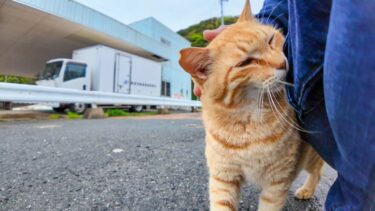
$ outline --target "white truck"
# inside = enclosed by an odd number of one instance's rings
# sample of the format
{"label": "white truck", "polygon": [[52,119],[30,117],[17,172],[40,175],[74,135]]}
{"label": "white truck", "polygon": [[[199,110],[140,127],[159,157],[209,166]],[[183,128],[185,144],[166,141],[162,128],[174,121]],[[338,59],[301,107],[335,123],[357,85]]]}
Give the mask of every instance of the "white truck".
{"label": "white truck", "polygon": [[[162,68],[161,63],[157,62],[134,55],[118,50],[101,45],[98,45],[73,51],[72,59],[57,59],[51,60],[46,63],[45,70],[41,76],[41,80],[37,81],[37,85],[42,86],[57,87],[81,90],[108,92],[113,93],[139,95],[157,97],[161,97],[161,86]],[[53,109],[60,111],[67,109],[82,114],[88,105],[77,103],[75,104],[60,104]],[[132,110],[139,112],[143,110],[144,105],[132,105]]]}

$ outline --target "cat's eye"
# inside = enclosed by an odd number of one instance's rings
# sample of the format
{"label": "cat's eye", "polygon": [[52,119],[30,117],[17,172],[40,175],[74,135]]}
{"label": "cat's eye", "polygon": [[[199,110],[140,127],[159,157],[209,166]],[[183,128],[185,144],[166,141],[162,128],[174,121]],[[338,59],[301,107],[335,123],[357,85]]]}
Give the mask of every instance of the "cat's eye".
{"label": "cat's eye", "polygon": [[272,35],[269,40],[268,43],[271,47],[273,46],[273,42],[275,37],[275,35]]}
{"label": "cat's eye", "polygon": [[255,59],[250,57],[247,58],[236,65],[235,67],[244,67],[253,63]]}

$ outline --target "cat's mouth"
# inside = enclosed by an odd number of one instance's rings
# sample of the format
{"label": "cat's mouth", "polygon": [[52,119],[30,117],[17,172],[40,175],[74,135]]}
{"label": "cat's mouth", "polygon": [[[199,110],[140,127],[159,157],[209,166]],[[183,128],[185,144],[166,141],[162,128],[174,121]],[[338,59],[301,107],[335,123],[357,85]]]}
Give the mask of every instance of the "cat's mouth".
{"label": "cat's mouth", "polygon": [[281,81],[285,81],[288,70],[286,69],[277,69],[276,68],[275,73],[276,80]]}
{"label": "cat's mouth", "polygon": [[282,66],[278,67],[277,71],[278,70],[282,70],[286,72],[289,72],[289,64],[288,60],[284,54],[284,62]]}
{"label": "cat's mouth", "polygon": [[287,74],[288,70],[287,71],[287,66],[285,66],[285,69],[276,69],[274,75],[263,82],[263,89],[266,89],[270,91],[271,92],[280,90],[283,86],[287,84],[286,79]]}
{"label": "cat's mouth", "polygon": [[285,60],[284,64],[277,69],[275,71],[274,76],[269,79],[266,82],[265,80],[264,86],[271,90],[271,91],[277,89],[282,85],[287,85],[286,78],[287,74],[289,71],[289,66],[287,58],[285,56]]}

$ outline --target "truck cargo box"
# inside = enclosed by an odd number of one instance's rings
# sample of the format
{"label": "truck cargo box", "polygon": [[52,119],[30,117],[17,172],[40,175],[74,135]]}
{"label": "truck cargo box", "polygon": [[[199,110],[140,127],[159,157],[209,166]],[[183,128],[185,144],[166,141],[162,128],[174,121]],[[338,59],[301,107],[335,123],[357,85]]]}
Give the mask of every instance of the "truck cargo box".
{"label": "truck cargo box", "polygon": [[157,62],[124,52],[101,45],[81,49],[73,51],[73,60],[82,61],[88,63],[88,69],[91,73],[91,91],[98,91],[118,93],[159,97],[161,96],[161,85],[162,67],[161,63]]}

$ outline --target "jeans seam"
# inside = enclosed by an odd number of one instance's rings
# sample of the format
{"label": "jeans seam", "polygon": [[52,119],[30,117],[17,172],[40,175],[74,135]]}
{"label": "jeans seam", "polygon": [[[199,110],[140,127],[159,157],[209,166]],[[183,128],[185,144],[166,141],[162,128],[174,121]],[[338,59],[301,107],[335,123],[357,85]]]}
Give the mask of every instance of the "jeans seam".
{"label": "jeans seam", "polygon": [[296,100],[295,101],[293,96],[294,94],[294,90],[290,87],[288,93],[288,98],[291,105],[294,107],[297,112],[300,119],[302,119],[303,115],[311,112],[312,111],[323,102],[324,102],[324,97],[320,100],[310,108],[306,110],[303,109],[302,104],[303,99],[305,99],[306,95],[310,93],[311,92],[307,92],[307,89],[312,80],[320,74],[322,74],[323,68],[323,64],[321,64],[318,68],[314,69],[317,70],[312,73],[314,74],[309,75],[305,81],[301,84],[301,88],[299,92],[299,94]]}
{"label": "jeans seam", "polygon": [[308,86],[315,77],[322,72],[323,68],[323,64],[321,64],[318,68],[314,69],[317,70],[312,73],[314,74],[309,75],[307,79],[303,81],[301,88],[299,92],[298,103],[299,106],[301,106],[303,100],[306,94],[306,90],[308,87]]}

